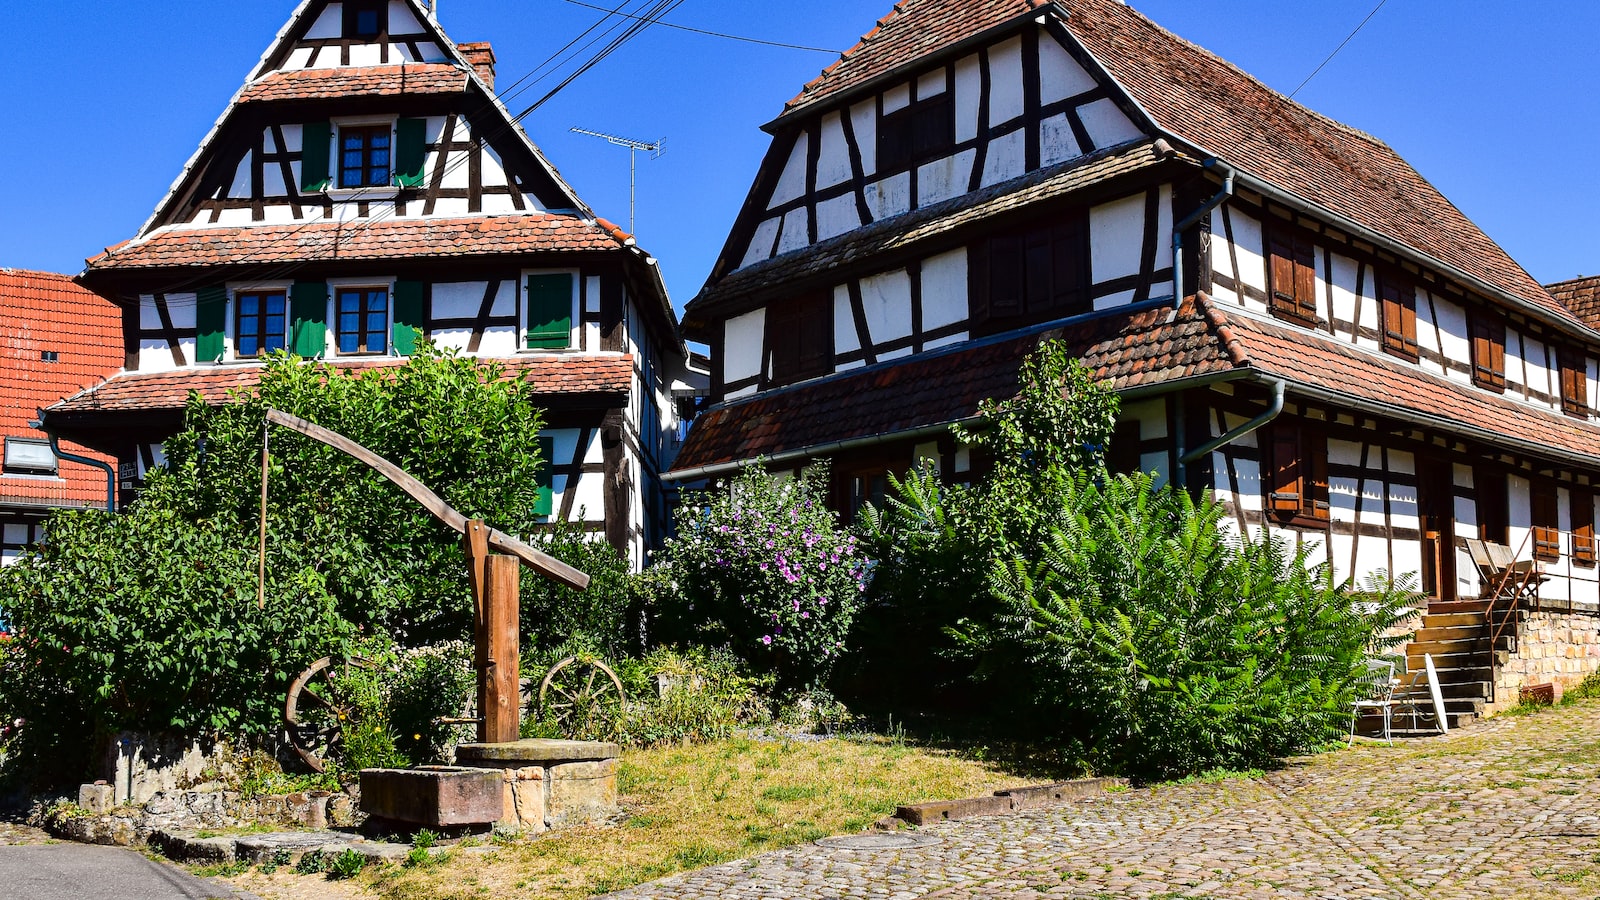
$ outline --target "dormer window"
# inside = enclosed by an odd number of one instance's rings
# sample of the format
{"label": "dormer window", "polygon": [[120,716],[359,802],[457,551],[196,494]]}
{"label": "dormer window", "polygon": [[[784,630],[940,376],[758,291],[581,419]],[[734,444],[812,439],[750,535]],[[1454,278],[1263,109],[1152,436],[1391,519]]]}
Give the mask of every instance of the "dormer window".
{"label": "dormer window", "polygon": [[387,0],[346,0],[343,9],[343,36],[347,38],[370,39],[378,38],[384,35],[387,29]]}
{"label": "dormer window", "polygon": [[391,149],[392,139],[390,125],[372,126],[343,126],[339,130],[340,161],[339,188],[357,188],[389,185],[391,180]]}

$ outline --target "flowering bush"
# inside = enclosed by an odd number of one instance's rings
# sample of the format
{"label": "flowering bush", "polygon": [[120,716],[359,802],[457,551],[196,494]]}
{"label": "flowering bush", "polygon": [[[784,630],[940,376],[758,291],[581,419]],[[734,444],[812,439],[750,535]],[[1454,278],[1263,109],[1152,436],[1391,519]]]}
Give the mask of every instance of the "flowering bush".
{"label": "flowering bush", "polygon": [[689,498],[677,514],[677,536],[667,542],[662,555],[675,588],[679,622],[705,638],[726,640],[735,653],[758,670],[774,673],[781,690],[794,690],[821,683],[840,656],[867,582],[867,566],[855,542],[824,504],[826,468],[812,466],[795,479],[781,482],[755,469],[737,479],[727,494],[703,494]]}

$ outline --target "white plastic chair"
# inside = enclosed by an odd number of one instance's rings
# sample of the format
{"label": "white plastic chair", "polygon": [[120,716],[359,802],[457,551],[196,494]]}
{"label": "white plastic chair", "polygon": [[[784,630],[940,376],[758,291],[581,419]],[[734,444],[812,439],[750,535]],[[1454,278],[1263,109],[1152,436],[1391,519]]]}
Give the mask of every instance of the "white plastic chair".
{"label": "white plastic chair", "polygon": [[1395,703],[1394,692],[1400,680],[1394,675],[1395,665],[1392,660],[1367,659],[1364,671],[1357,679],[1361,694],[1352,704],[1350,735],[1347,746],[1353,745],[1357,720],[1364,710],[1379,709],[1383,717],[1383,736],[1387,743],[1392,746],[1392,711]]}

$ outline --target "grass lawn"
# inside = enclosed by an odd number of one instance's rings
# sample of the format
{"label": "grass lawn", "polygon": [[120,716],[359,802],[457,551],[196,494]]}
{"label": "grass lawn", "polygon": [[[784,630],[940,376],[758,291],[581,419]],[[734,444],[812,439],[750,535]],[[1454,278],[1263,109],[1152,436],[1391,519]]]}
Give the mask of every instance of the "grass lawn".
{"label": "grass lawn", "polygon": [[[443,861],[420,867],[387,866],[369,870],[358,879],[362,887],[387,900],[458,900],[462,898],[582,898],[693,869],[831,835],[859,831],[904,803],[972,796],[1048,779],[1039,773],[960,754],[880,739],[835,739],[807,742],[759,742],[740,738],[706,745],[627,751],[622,759],[618,786],[629,819],[617,826],[580,828],[498,844],[486,854],[451,852]],[[300,897],[313,883],[322,887],[321,877],[278,874],[271,879],[250,875],[228,880],[265,897]]]}

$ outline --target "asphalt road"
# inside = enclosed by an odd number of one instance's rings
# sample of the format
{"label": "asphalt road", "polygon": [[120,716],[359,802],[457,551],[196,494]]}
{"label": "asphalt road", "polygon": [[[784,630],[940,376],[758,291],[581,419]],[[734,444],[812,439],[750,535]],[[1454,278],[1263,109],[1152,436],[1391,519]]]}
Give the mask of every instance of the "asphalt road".
{"label": "asphalt road", "polygon": [[173,866],[153,861],[137,852],[121,848],[70,844],[21,846],[0,846],[0,900],[253,900],[252,896],[193,876]]}

